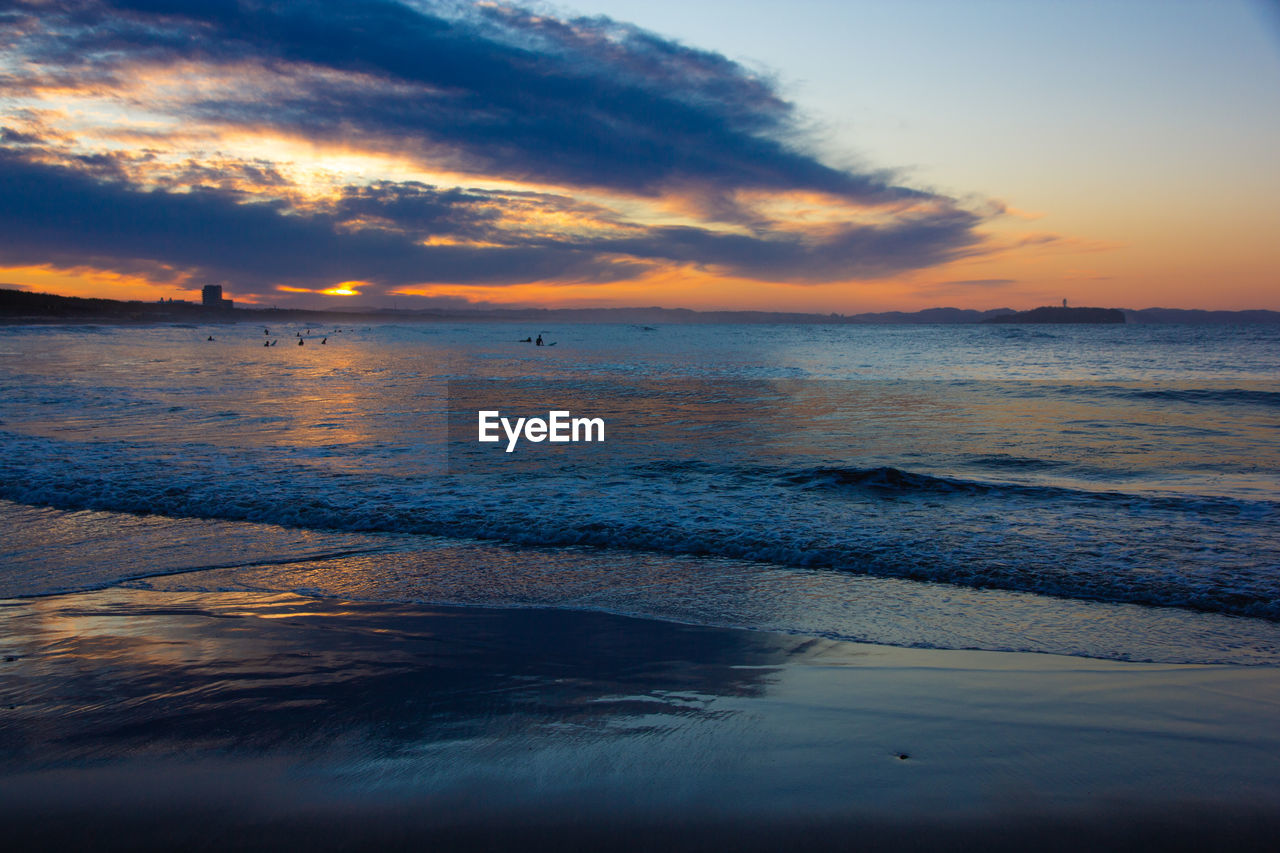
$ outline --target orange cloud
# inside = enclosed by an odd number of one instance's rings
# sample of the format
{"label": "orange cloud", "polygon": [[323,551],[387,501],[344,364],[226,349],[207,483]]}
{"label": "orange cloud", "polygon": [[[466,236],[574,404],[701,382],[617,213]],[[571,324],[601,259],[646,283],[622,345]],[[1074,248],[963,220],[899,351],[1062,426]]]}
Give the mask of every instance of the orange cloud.
{"label": "orange cloud", "polygon": [[0,266],[0,285],[24,290],[90,298],[107,298],[123,300],[158,301],[162,298],[199,301],[201,287],[180,276],[170,281],[155,281],[142,276],[84,267],[60,269],[50,266]]}

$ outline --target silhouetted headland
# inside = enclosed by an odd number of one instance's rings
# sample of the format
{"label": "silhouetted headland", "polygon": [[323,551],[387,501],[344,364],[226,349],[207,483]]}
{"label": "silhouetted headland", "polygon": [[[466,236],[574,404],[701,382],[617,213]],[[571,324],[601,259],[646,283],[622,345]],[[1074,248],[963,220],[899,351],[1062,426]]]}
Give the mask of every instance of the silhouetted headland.
{"label": "silhouetted headland", "polygon": [[1124,324],[1126,320],[1124,312],[1115,308],[1045,306],[1027,311],[1000,315],[983,319],[982,323],[1017,324]]}
{"label": "silhouetted headland", "polygon": [[[1194,309],[1163,309],[1040,308],[1020,313],[1008,308],[980,310],[943,307],[909,312],[895,311],[852,314],[752,311],[697,311],[683,308],[641,307],[555,309],[529,308],[449,308],[401,309],[355,306],[342,311],[246,307],[219,296],[215,306],[211,292],[209,305],[178,300],[151,302],[73,297],[0,288],[0,324],[31,324],[81,322],[132,324],[163,323],[230,323],[242,321],[265,324],[291,322],[320,324],[341,321],[424,323],[441,321],[559,323],[862,325],[877,324],[1076,323],[1154,323],[1213,324],[1280,323],[1280,312],[1269,310],[1213,311]],[[1101,312],[1105,319],[1090,319],[1090,312]]]}

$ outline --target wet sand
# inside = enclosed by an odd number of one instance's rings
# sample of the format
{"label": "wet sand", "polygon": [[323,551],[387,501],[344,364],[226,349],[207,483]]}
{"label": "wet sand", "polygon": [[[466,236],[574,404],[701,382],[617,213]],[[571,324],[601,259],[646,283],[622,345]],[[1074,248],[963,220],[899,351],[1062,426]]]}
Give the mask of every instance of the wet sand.
{"label": "wet sand", "polygon": [[456,608],[359,603],[275,593],[113,589],[0,602],[0,815],[13,848],[184,849],[530,848],[535,849],[775,849],[795,846],[876,849],[1266,849],[1280,831],[1280,668],[1122,663],[1051,655],[894,648],[565,610]]}

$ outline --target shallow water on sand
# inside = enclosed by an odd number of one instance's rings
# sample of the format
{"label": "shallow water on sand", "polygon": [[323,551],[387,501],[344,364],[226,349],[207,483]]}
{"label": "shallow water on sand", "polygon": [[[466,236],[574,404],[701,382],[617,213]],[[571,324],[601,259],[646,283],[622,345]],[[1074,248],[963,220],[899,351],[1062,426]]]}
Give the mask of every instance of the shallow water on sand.
{"label": "shallow water on sand", "polygon": [[4,602],[0,633],[5,679],[0,684],[0,813],[24,826],[33,814],[218,815],[217,824],[266,824],[282,816],[371,813],[404,807],[434,827],[490,821],[708,821],[727,829],[750,821],[922,821],[1082,814],[1105,819],[1107,804],[1126,803],[1125,823],[1173,803],[1211,818],[1199,828],[1230,826],[1240,812],[1276,816],[1280,681],[1277,667],[1194,667],[1108,662],[1049,656],[893,649],[582,612],[423,607],[318,600],[274,593],[113,590]]}
{"label": "shallow water on sand", "polygon": [[418,535],[345,534],[254,524],[32,508],[0,502],[0,548],[9,548],[9,594],[37,595],[55,579],[63,589],[90,589],[122,583],[129,588],[171,592],[272,592],[352,601],[588,610],[648,617],[689,624],[749,628],[840,640],[925,648],[1036,652],[1121,660],[1178,663],[1280,664],[1280,622],[1174,608],[1064,599],[1016,591],[984,589],[729,559],[590,548],[532,548]]}

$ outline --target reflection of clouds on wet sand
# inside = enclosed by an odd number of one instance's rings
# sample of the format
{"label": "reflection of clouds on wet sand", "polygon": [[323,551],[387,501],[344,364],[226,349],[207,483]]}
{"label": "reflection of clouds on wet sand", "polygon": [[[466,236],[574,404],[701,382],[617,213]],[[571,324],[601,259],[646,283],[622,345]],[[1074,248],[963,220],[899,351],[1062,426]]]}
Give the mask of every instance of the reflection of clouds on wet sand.
{"label": "reflection of clouds on wet sand", "polygon": [[0,629],[13,677],[3,700],[12,705],[0,737],[9,753],[25,762],[43,763],[141,751],[154,756],[181,756],[195,749],[313,751],[362,740],[382,759],[461,737],[532,736],[548,727],[577,733],[660,730],[669,718],[694,718],[707,713],[716,696],[757,696],[782,650],[756,636],[584,613],[556,614],[545,611],[431,610],[309,600],[294,595],[243,593],[199,594],[110,590],[77,596],[34,599],[10,604]]}
{"label": "reflection of clouds on wet sand", "polygon": [[728,833],[754,850],[788,826],[830,844],[832,827],[870,827],[879,850],[910,832],[1003,840],[1012,825],[1026,842],[1070,825],[1085,832],[1122,826],[1145,837],[1185,830],[1187,839],[1258,838],[1275,826],[1280,680],[1275,667],[1210,667],[1123,663],[1041,655],[897,649],[563,610],[423,607],[308,598],[289,593],[113,590],[4,602],[0,612],[0,811],[13,838],[80,836],[93,847],[102,834],[128,840],[197,837],[208,846],[249,831],[262,847],[318,836],[320,849],[366,845],[387,837],[434,839],[447,830],[503,848],[527,841],[522,828],[578,833],[622,833],[621,846],[676,848],[653,837],[659,829],[694,847],[698,832]]}

